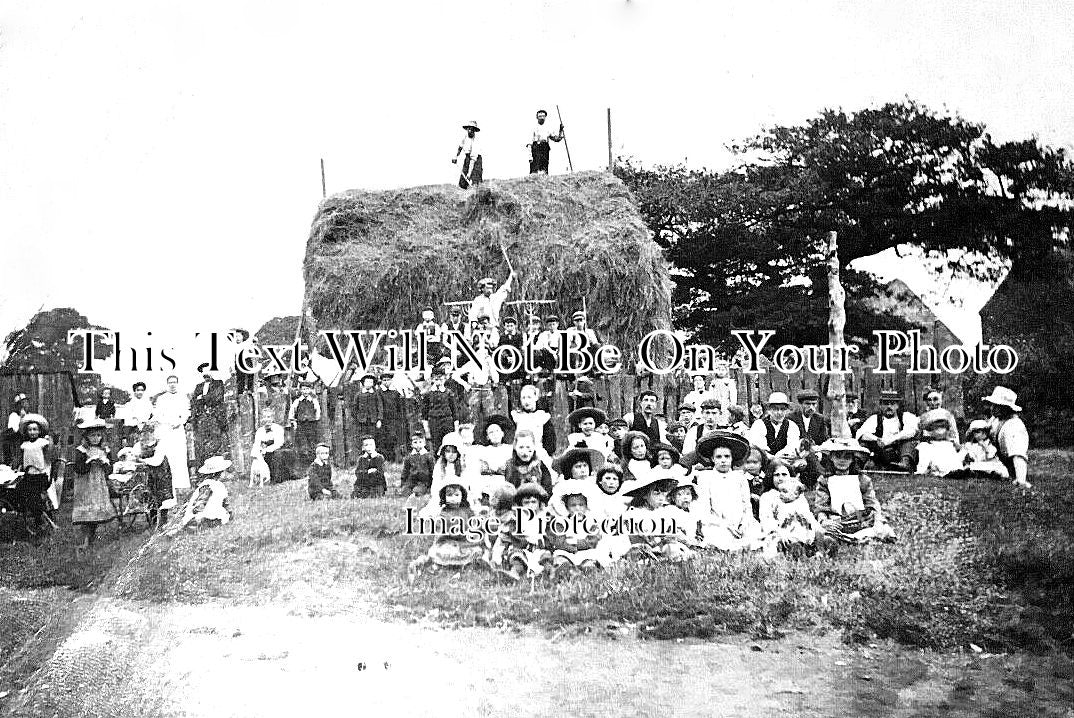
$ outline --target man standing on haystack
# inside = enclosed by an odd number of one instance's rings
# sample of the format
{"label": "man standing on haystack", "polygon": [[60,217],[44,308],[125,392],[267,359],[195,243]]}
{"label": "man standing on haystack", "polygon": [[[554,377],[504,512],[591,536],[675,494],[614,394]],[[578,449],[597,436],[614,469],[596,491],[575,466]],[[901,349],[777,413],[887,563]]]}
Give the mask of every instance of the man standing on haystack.
{"label": "man standing on haystack", "polygon": [[480,317],[487,316],[491,327],[499,329],[500,321],[500,315],[501,309],[511,289],[516,273],[511,269],[506,280],[499,288],[494,291],[495,281],[490,277],[486,277],[479,280],[478,285],[481,293],[473,299],[469,307],[468,320],[471,324],[478,322]]}
{"label": "man standing on haystack", "polygon": [[530,174],[542,173],[547,175],[549,170],[550,150],[550,141],[559,142],[563,139],[563,125],[560,124],[558,131],[554,131],[550,125],[546,123],[548,113],[542,109],[537,111],[536,117],[537,123],[533,129],[531,143],[527,146],[531,149]]}
{"label": "man standing on haystack", "polygon": [[452,164],[457,164],[460,156],[464,157],[460,173],[459,186],[463,189],[467,189],[482,183],[483,165],[481,151],[478,143],[477,134],[480,130],[475,120],[463,125],[466,132],[458,147],[456,156],[452,160]]}

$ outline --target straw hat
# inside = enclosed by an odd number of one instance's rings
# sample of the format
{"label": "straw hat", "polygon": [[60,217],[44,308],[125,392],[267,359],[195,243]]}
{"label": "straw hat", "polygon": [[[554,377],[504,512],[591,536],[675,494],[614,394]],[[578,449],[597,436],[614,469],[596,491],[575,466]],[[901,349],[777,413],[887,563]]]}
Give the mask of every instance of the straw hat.
{"label": "straw hat", "polygon": [[831,453],[832,452],[852,452],[864,454],[869,454],[870,450],[863,446],[855,438],[841,438],[833,437],[816,447],[818,451]]}
{"label": "straw hat", "polygon": [[679,463],[681,456],[681,452],[673,446],[659,441],[651,446],[651,451],[654,461],[661,450],[669,452],[672,457],[672,463],[675,464]]}
{"label": "straw hat", "polygon": [[437,457],[441,456],[445,447],[450,446],[454,448],[461,453],[461,448],[463,445],[462,436],[457,432],[450,432],[442,438],[441,444],[437,451]]}
{"label": "straw hat", "polygon": [[696,452],[698,456],[710,457],[716,448],[725,447],[731,450],[733,462],[741,461],[749,454],[750,448],[749,442],[741,436],[730,431],[716,430],[701,437],[696,446]]}
{"label": "straw hat", "polygon": [[[35,413],[28,413],[20,419],[19,430],[24,431],[26,425],[30,423],[37,423],[42,434],[47,433],[49,429],[49,423],[42,415]],[[102,428],[106,427],[105,423],[101,420]]]}
{"label": "straw hat", "polygon": [[92,419],[81,423],[76,427],[85,433],[94,430],[105,430],[107,426],[106,422],[100,419]]}
{"label": "straw hat", "polygon": [[694,500],[697,500],[699,496],[696,485],[693,482],[689,476],[679,476],[674,491],[685,488],[689,488],[692,492]]}
{"label": "straw hat", "polygon": [[919,420],[919,427],[926,428],[933,424],[942,423],[950,427],[951,423],[951,418],[948,412],[943,409],[933,409],[922,414]]}
{"label": "straw hat", "polygon": [[778,405],[782,405],[789,406],[790,403],[789,398],[785,392],[772,392],[769,396],[766,404],[767,406]]}
{"label": "straw hat", "polygon": [[983,430],[990,431],[991,426],[988,420],[982,419],[976,419],[971,421],[967,430],[969,435],[978,430]]}
{"label": "straw hat", "polygon": [[997,385],[993,390],[990,396],[982,398],[982,401],[995,405],[1008,407],[1016,412],[1020,412],[1023,408],[1016,404],[1017,394],[1009,388]]}
{"label": "straw hat", "polygon": [[207,459],[198,470],[198,474],[205,475],[215,474],[227,470],[232,466],[232,462],[222,456],[214,456]]}
{"label": "straw hat", "polygon": [[473,129],[477,132],[480,132],[480,128],[477,124],[475,120],[462,124],[463,129]]}
{"label": "straw hat", "polygon": [[600,500],[598,487],[593,483],[589,481],[573,479],[567,479],[559,483],[554,487],[553,494],[554,510],[562,515],[567,515],[566,497],[572,495],[580,495],[584,497],[590,509]]}

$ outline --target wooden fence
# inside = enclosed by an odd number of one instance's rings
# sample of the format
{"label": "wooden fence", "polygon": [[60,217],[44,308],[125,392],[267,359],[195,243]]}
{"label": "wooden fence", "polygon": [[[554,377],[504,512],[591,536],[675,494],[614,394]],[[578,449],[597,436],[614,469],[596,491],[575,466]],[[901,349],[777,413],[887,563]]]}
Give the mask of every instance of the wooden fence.
{"label": "wooden fence", "polygon": [[[895,364],[896,371],[889,375],[876,374],[861,361],[851,364],[852,372],[846,375],[846,389],[862,395],[861,406],[869,412],[878,408],[880,391],[894,389],[902,394],[905,410],[918,414],[924,411],[922,395],[930,387],[944,390],[945,404],[958,418],[964,415],[960,376],[956,375],[910,375],[905,364]],[[643,391],[652,390],[661,398],[657,412],[673,418],[682,400],[693,389],[688,375],[680,374],[660,376],[641,376],[621,374],[598,378],[594,382],[594,404],[614,419],[636,410],[638,398]],[[357,436],[351,416],[357,386],[352,383],[337,387],[323,388],[319,395],[322,412],[319,435],[332,446],[332,460],[338,466],[354,465],[358,455]],[[731,371],[738,385],[738,403],[747,408],[752,404],[764,404],[771,391],[787,392],[793,402],[800,389],[814,389],[821,397],[821,411],[826,411],[829,375],[803,371],[793,374],[784,374],[773,369],[766,359],[761,364],[768,371],[760,374],[746,374],[737,369]],[[247,471],[253,435],[256,428],[253,399],[244,394],[233,404],[231,433],[236,470]],[[542,400],[544,408],[553,414],[558,443],[562,447],[566,442],[566,416],[574,407],[569,382],[558,380],[552,383]],[[258,414],[270,409],[280,424],[284,422],[291,401],[286,392],[259,396]],[[421,427],[419,397],[406,400],[404,426],[408,432]],[[507,414],[508,406],[507,388],[501,386],[494,390],[495,412]]]}

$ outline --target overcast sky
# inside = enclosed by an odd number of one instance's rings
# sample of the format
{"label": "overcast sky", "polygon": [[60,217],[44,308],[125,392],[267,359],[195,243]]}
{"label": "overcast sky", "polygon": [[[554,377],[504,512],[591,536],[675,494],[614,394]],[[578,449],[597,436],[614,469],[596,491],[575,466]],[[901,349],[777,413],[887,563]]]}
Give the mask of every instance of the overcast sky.
{"label": "overcast sky", "polygon": [[[301,262],[309,226],[321,196],[319,158],[326,159],[328,192],[455,181],[452,158],[465,119],[480,122],[488,177],[525,174],[529,125],[536,107],[562,108],[575,170],[606,165],[605,107],[612,107],[614,151],[650,163],[678,162],[718,167],[727,160],[723,145],[773,123],[799,123],[827,105],[853,109],[908,96],[986,123],[999,139],[1039,135],[1045,142],[1069,146],[1074,135],[1073,3],[996,0],[866,2],[610,0],[424,2],[78,2],[7,0],[0,4],[0,245],[3,249],[0,330],[20,325],[40,306],[74,306],[99,324],[183,335],[222,324],[257,326],[268,317],[298,313],[302,292]],[[563,147],[553,148],[553,171],[566,171]]]}

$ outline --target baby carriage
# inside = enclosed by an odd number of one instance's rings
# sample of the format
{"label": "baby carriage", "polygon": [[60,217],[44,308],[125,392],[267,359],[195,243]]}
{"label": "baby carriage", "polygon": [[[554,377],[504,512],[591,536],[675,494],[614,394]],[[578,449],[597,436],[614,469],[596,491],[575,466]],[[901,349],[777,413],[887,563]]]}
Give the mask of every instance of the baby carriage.
{"label": "baby carriage", "polygon": [[59,504],[59,498],[62,487],[64,463],[61,459],[53,465],[52,476],[27,474],[15,471],[6,465],[0,465],[0,522],[4,527],[3,534],[36,536],[42,533],[57,528],[51,516]]}
{"label": "baby carriage", "polygon": [[123,460],[117,462],[107,480],[110,498],[122,529],[131,530],[140,515],[144,517],[148,528],[151,495],[148,486],[148,477],[144,467],[120,453]]}

